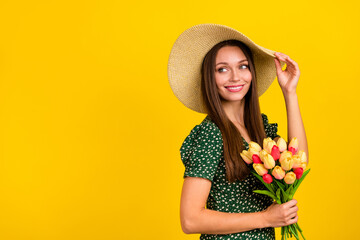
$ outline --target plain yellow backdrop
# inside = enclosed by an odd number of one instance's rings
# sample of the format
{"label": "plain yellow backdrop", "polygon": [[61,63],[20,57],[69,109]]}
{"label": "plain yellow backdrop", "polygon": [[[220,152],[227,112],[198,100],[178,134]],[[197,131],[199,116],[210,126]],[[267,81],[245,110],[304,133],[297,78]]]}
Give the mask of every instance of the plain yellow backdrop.
{"label": "plain yellow backdrop", "polygon": [[[181,230],[179,213],[184,167],[181,162],[179,150],[183,141],[193,127],[206,116],[187,109],[172,93],[167,77],[167,61],[173,43],[184,30],[196,24],[205,23],[224,24],[239,30],[261,46],[287,54],[298,63],[301,73],[297,91],[309,146],[310,173],[295,196],[299,203],[299,221],[307,239],[357,239],[359,208],[359,167],[358,163],[359,109],[360,6],[358,1],[303,1],[299,2],[279,1],[92,1],[18,1],[2,0],[0,6],[0,240],[117,239],[170,239],[175,240],[198,239],[200,234],[186,235]],[[276,78],[268,91],[260,97],[261,111],[267,114],[270,122],[278,122],[280,136],[287,137],[287,124],[285,103]]]}

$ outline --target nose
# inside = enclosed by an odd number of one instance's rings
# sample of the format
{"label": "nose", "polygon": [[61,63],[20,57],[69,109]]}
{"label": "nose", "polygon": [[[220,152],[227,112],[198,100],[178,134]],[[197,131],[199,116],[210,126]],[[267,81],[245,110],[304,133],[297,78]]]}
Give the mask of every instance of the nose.
{"label": "nose", "polygon": [[232,76],[232,81],[239,81],[240,79],[241,74],[237,69],[233,69],[235,70],[232,70],[232,75],[231,78]]}

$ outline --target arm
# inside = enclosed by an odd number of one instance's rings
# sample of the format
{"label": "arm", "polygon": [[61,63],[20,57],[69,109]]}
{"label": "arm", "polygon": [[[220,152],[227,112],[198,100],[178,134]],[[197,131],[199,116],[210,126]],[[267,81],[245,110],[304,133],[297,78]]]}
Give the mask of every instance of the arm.
{"label": "arm", "polygon": [[191,177],[185,177],[183,187],[181,198],[180,215],[182,228],[184,232],[188,234],[193,233],[220,234],[228,234],[238,232],[246,231],[257,228],[266,227],[262,217],[262,213],[259,212],[255,213],[228,213],[211,210],[204,207],[211,187],[211,181],[203,178]]}
{"label": "arm", "polygon": [[[299,149],[305,151],[308,161],[309,159],[308,146],[306,137],[305,130],[300,112],[296,90],[300,75],[300,71],[297,63],[287,55],[276,51],[274,58],[277,74],[278,81],[284,96],[286,105],[288,126],[288,143],[293,137],[297,137],[299,142]],[[285,70],[283,71],[280,64],[280,60],[281,61],[285,62],[287,66]]]}
{"label": "arm", "polygon": [[184,233],[189,234],[197,233],[210,234],[227,234],[246,231],[258,228],[284,226],[297,222],[297,212],[296,199],[284,204],[274,204],[264,211],[251,213],[229,213],[206,209],[204,208],[211,186],[211,182],[207,179],[195,177],[186,177],[184,181],[181,199],[180,211],[181,225]]}
{"label": "arm", "polygon": [[308,151],[308,147],[306,135],[304,125],[302,119],[298,102],[298,98],[296,93],[292,93],[288,94],[285,93],[284,95],[286,106],[287,111],[288,133],[288,143],[294,137],[298,138],[299,145],[299,149],[304,151],[305,152],[308,159],[309,159]]}

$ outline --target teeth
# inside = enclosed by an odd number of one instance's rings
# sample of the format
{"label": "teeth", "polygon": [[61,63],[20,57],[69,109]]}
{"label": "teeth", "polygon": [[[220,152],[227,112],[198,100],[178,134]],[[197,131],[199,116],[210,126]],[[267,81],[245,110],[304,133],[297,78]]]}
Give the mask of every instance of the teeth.
{"label": "teeth", "polygon": [[244,86],[241,86],[237,87],[226,87],[229,89],[236,89],[234,90],[242,88]]}

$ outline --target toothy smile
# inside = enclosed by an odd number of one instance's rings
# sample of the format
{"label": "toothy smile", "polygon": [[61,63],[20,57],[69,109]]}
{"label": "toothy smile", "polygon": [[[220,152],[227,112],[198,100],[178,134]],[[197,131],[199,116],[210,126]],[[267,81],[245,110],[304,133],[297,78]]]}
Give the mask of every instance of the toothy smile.
{"label": "toothy smile", "polygon": [[231,86],[227,86],[225,87],[228,91],[233,92],[238,92],[242,90],[244,86],[245,85],[233,85]]}
{"label": "toothy smile", "polygon": [[233,90],[237,90],[242,88],[244,85],[233,85],[231,86],[226,86],[225,88]]}

